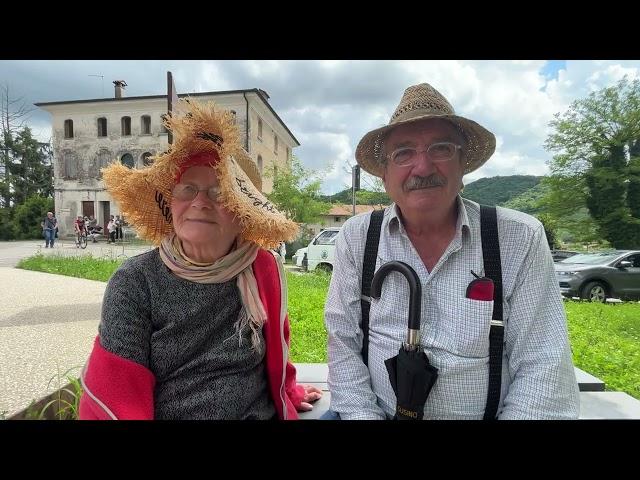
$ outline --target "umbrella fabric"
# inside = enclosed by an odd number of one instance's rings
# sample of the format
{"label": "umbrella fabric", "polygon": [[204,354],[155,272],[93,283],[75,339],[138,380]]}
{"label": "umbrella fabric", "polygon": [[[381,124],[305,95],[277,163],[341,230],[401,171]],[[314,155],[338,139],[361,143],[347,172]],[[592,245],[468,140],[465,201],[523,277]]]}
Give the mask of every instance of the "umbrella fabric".
{"label": "umbrella fabric", "polygon": [[386,360],[385,364],[389,375],[391,385],[396,395],[397,405],[395,419],[400,420],[422,420],[424,413],[424,406],[427,398],[438,376],[438,369],[431,365],[423,350],[408,351],[401,347],[398,355]]}

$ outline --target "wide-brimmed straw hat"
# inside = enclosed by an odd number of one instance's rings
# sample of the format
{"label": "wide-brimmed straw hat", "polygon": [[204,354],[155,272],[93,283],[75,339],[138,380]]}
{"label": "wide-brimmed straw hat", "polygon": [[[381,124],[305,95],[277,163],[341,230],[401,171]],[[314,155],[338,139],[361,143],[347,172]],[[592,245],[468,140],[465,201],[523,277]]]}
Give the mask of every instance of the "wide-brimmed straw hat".
{"label": "wide-brimmed straw hat", "polygon": [[431,118],[439,118],[450,122],[459,129],[465,138],[466,146],[464,150],[466,162],[464,175],[477,169],[487,161],[495,151],[496,142],[495,135],[474,121],[457,115],[451,105],[441,93],[427,83],[422,83],[406,89],[396,109],[387,125],[369,132],[361,139],[356,149],[355,157],[357,161],[364,170],[378,177],[382,177],[386,161],[384,157],[384,138],[392,129],[405,124]]}
{"label": "wide-brimmed straw hat", "polygon": [[108,191],[119,204],[121,212],[142,238],[149,240],[158,245],[164,237],[173,231],[171,208],[171,197],[173,188],[185,168],[192,164],[192,159],[207,157],[212,159],[210,165],[216,173],[220,186],[220,202],[239,219],[241,227],[240,236],[265,248],[275,248],[281,241],[294,239],[299,226],[276,209],[261,192],[262,183],[260,173],[255,163],[241,146],[240,135],[231,113],[215,106],[213,102],[204,104],[191,100],[178,100],[177,110],[182,114],[165,117],[165,127],[172,132],[174,140],[168,151],[151,157],[152,165],[138,169],[131,169],[117,162],[102,169],[104,182]]}

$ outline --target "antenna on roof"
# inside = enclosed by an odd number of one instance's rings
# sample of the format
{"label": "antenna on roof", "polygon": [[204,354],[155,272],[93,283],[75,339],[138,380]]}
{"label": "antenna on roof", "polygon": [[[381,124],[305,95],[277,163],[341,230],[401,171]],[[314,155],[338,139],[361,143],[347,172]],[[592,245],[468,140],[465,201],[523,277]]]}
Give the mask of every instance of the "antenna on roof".
{"label": "antenna on roof", "polygon": [[87,76],[100,77],[102,80],[102,97],[104,97],[104,77],[103,75],[95,74],[90,74]]}

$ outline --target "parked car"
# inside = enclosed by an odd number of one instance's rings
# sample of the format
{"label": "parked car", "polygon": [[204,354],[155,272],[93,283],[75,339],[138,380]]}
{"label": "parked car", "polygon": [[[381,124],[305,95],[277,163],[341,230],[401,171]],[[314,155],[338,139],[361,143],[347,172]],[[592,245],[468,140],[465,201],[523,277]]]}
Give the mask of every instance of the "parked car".
{"label": "parked car", "polygon": [[554,266],[562,295],[569,297],[578,297],[592,301],[605,302],[607,298],[634,299],[640,299],[640,250],[616,250],[597,253],[576,254],[564,260],[555,263]]}
{"label": "parked car", "polygon": [[297,250],[292,257],[292,263],[298,267],[302,267],[303,258],[307,251],[307,247],[304,247]]}
{"label": "parked car", "polygon": [[333,264],[335,248],[335,241],[340,230],[339,228],[328,228],[323,230],[317,235],[312,240],[307,247],[306,258],[303,263],[308,271],[312,271],[318,268],[331,271],[333,268]]}
{"label": "parked car", "polygon": [[552,250],[551,252],[554,262],[560,261],[570,257],[579,253],[579,252],[563,250]]}

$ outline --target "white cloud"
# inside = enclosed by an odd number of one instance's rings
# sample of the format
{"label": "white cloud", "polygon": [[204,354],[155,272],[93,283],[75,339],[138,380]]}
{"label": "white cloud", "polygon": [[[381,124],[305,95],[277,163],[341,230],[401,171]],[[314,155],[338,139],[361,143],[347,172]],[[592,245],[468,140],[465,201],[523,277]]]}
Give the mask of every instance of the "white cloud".
{"label": "white cloud", "polygon": [[[430,83],[448,99],[458,113],[473,119],[493,132],[498,137],[498,150],[485,166],[467,177],[466,181],[484,176],[520,174],[543,174],[547,172],[546,161],[552,156],[542,147],[550,131],[548,125],[555,113],[565,111],[574,100],[585,97],[592,91],[613,85],[625,75],[637,79],[640,75],[640,61],[568,61],[556,78],[547,78],[543,72],[546,61],[532,60],[497,61],[418,61],[266,60],[231,61],[0,61],[0,79],[14,87],[16,94],[32,102],[96,98],[101,84],[87,75],[99,73],[105,76],[105,96],[112,95],[111,80],[123,78],[129,83],[128,95],[152,95],[164,92],[166,84],[166,70],[172,70],[179,92],[263,88],[270,96],[270,103],[302,144],[295,152],[308,168],[323,169],[331,167],[324,180],[323,190],[332,193],[350,184],[349,165],[353,164],[356,145],[366,132],[386,124],[407,86],[423,82]],[[49,116],[40,111],[31,116],[34,133],[44,141],[50,135]]]}

